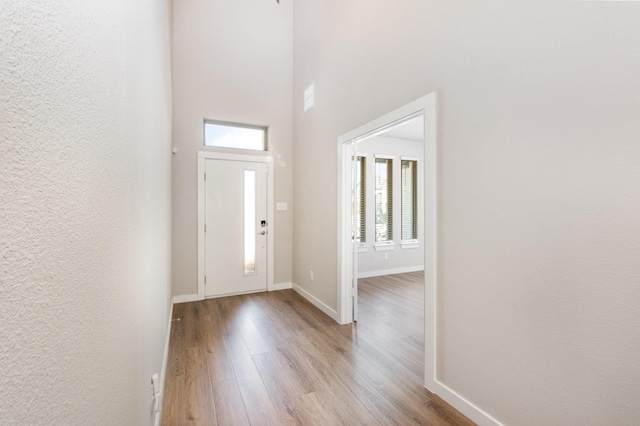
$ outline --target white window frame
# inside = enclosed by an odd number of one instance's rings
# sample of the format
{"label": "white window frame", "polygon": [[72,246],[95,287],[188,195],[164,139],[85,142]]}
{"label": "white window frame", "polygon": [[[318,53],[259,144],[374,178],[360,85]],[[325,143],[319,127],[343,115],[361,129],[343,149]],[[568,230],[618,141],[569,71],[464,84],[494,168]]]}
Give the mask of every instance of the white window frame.
{"label": "white window frame", "polygon": [[[231,153],[238,153],[242,155],[258,155],[269,152],[269,127],[263,125],[243,123],[231,122],[228,121],[204,118],[202,128],[202,139],[203,147],[207,149],[227,151]],[[207,124],[231,127],[240,128],[260,130],[264,132],[264,148],[260,150],[258,149],[219,146],[206,144],[206,128]]]}
{"label": "white window frame", "polygon": [[[394,241],[396,233],[394,227],[393,221],[395,216],[393,210],[396,204],[394,199],[395,193],[393,186],[395,180],[393,174],[396,169],[395,164],[397,161],[397,157],[393,155],[383,154],[373,154],[373,184],[374,204],[373,202],[374,210],[374,220],[373,224],[374,234],[373,246],[376,251],[387,251],[395,249],[395,243]],[[391,160],[391,203],[391,233],[392,237],[390,240],[380,241],[375,241],[375,229],[376,225],[375,218],[375,193],[376,189],[375,186],[376,182],[375,167],[375,159],[384,159]]]}
{"label": "white window frame", "polygon": [[[421,159],[414,157],[409,157],[401,156],[399,161],[400,163],[400,176],[402,171],[402,161],[416,161],[416,178],[417,188],[415,188],[416,194],[416,224],[417,228],[416,233],[419,238],[411,239],[402,239],[402,215],[401,213],[400,228],[400,237],[401,241],[400,244],[402,249],[414,249],[419,248],[420,244],[419,239],[420,234],[419,219],[421,212],[419,198],[420,200],[420,181],[419,177],[420,175]],[[400,181],[400,208],[402,205],[402,181]]]}

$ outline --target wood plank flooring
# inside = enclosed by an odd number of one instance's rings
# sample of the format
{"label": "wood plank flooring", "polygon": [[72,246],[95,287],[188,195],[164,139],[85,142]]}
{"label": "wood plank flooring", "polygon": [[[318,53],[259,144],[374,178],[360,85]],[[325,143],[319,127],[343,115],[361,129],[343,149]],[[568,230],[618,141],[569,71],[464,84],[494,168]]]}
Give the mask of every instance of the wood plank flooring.
{"label": "wood plank flooring", "polygon": [[163,426],[186,425],[409,425],[473,425],[468,419],[423,387],[423,273],[411,273],[359,280],[359,322],[355,325],[340,326],[292,290],[230,297],[175,305],[172,324],[162,420]]}

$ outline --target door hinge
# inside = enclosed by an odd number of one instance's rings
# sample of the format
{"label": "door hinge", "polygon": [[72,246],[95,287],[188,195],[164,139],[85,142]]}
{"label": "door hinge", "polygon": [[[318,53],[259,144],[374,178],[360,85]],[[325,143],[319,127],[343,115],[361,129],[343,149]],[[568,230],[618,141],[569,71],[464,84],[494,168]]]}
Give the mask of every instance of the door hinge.
{"label": "door hinge", "polygon": [[205,274],[204,279],[204,284],[206,285],[207,278]]}
{"label": "door hinge", "polygon": [[206,223],[204,226],[204,231],[206,234]]}
{"label": "door hinge", "polygon": [[204,173],[204,179],[206,182],[206,173]]}

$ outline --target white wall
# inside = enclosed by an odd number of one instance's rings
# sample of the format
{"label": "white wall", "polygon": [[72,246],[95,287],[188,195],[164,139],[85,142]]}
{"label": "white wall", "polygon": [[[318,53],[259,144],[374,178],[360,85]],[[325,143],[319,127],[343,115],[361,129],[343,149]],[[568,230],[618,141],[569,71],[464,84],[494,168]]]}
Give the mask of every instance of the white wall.
{"label": "white wall", "polygon": [[[640,9],[634,2],[550,2],[522,3],[381,1],[353,2],[308,0],[295,3],[294,12],[294,282],[329,306],[336,308],[336,179],[336,141],[339,136],[432,91],[438,91],[439,310],[438,377],[446,385],[500,421],[511,425],[640,424],[640,317],[637,306],[640,299],[640,95],[640,55]],[[316,106],[306,114],[302,112],[303,90],[315,80]],[[315,269],[315,281],[310,281],[308,269]]]}
{"label": "white wall", "polygon": [[25,2],[2,1],[0,8],[0,425],[150,425],[150,374],[160,372],[169,318],[171,89],[170,85],[169,28],[170,12],[168,1],[83,1],[55,2],[36,0]]}
{"label": "white wall", "polygon": [[[367,178],[366,221],[367,226],[366,235],[367,242],[359,246],[358,261],[358,277],[363,278],[424,269],[424,224],[422,208],[423,200],[423,173],[424,143],[410,140],[377,136],[358,143],[357,148],[358,155],[363,154],[367,156],[366,169]],[[380,251],[375,249],[375,199],[373,195],[375,191],[375,155],[394,156],[393,171],[393,243],[393,250]],[[401,170],[400,163],[402,158],[418,159],[418,230],[418,247],[401,247]]]}
{"label": "white wall", "polygon": [[197,151],[203,149],[203,119],[211,119],[269,126],[269,143],[275,166],[275,202],[288,202],[289,211],[276,211],[271,233],[275,240],[275,269],[274,284],[291,283],[292,236],[292,115],[291,110],[292,88],[292,4],[290,0],[284,0],[279,4],[274,1],[242,0],[174,0],[173,75],[174,123],[173,142],[180,152],[173,157],[173,295],[197,295]]}

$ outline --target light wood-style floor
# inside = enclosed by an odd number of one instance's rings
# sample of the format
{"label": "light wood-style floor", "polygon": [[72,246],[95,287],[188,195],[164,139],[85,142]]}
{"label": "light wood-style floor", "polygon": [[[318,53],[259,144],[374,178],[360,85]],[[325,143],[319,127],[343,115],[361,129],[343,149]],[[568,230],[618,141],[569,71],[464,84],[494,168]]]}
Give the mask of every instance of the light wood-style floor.
{"label": "light wood-style floor", "polygon": [[185,425],[340,425],[373,424],[469,425],[473,423],[423,387],[423,273],[412,273],[359,280],[360,311],[357,325],[340,326],[292,290],[232,297],[175,305],[172,326],[162,419],[164,426]]}

